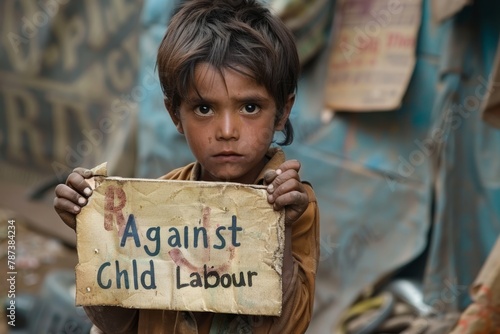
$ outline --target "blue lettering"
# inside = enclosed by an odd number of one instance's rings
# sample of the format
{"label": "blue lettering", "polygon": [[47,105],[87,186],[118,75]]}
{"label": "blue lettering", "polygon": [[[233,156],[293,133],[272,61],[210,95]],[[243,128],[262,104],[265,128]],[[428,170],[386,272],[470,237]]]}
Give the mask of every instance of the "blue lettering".
{"label": "blue lettering", "polygon": [[107,267],[111,265],[110,262],[105,262],[99,267],[97,275],[97,282],[100,288],[105,289],[109,289],[111,286],[111,279],[108,279],[107,284],[105,285],[103,284],[101,279],[103,270]]}
{"label": "blue lettering", "polygon": [[[155,256],[159,254],[160,248],[160,227],[152,227],[148,229],[146,233],[146,238],[147,236],[148,240],[156,242],[156,246],[154,252],[151,252],[148,246],[146,244],[144,247],[145,252],[150,256]],[[154,235],[152,235],[153,233],[154,231]]]}
{"label": "blue lettering", "polygon": [[173,236],[172,234],[168,239],[168,243],[170,247],[179,247],[183,246],[181,245],[179,232],[176,227],[171,227],[170,229],[169,227],[169,232],[173,232]]}
{"label": "blue lettering", "polygon": [[216,230],[216,235],[219,239],[221,242],[221,244],[219,245],[214,245],[214,248],[217,249],[223,249],[226,245],[226,243],[224,237],[222,236],[220,231],[222,230],[226,230],[226,227],[222,226],[219,226]]}
{"label": "blue lettering", "polygon": [[198,244],[200,231],[202,232],[203,242],[204,248],[208,248],[208,241],[207,232],[205,228],[203,227],[195,227],[194,230],[194,243],[193,247],[196,248],[197,248]]}
{"label": "blue lettering", "polygon": [[124,281],[125,289],[129,289],[129,284],[128,273],[126,269],[125,269],[122,271],[120,271],[119,266],[119,261],[115,261],[116,269],[116,278],[117,288],[120,289],[121,289],[121,278],[123,275]]}
{"label": "blue lettering", "polygon": [[138,236],[136,224],[134,215],[130,213],[124,233],[121,240],[120,247],[124,247],[126,242],[127,237],[133,237],[134,239],[135,245],[136,247],[140,247],[140,241]]}
{"label": "blue lettering", "polygon": [[240,243],[237,242],[237,232],[243,230],[242,227],[237,227],[237,218],[234,214],[232,217],[232,225],[227,229],[231,231],[232,231],[232,245],[236,247],[240,246]]}

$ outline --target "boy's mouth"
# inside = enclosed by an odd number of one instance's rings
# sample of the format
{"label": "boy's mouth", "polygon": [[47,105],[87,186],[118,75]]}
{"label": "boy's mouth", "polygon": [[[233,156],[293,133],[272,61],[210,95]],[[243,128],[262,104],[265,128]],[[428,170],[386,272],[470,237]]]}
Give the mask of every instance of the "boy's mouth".
{"label": "boy's mouth", "polygon": [[214,155],[217,156],[242,156],[242,155],[236,152],[229,150],[225,151],[222,151]]}
{"label": "boy's mouth", "polygon": [[224,151],[214,155],[214,158],[219,161],[224,162],[235,162],[241,160],[241,158],[244,156],[233,151]]}

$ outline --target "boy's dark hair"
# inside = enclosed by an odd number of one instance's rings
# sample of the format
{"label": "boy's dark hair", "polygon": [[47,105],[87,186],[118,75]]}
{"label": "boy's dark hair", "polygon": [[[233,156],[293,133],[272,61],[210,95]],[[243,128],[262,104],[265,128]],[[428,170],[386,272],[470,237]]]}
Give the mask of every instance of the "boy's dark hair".
{"label": "boy's dark hair", "polygon": [[[221,71],[225,68],[230,68],[245,75],[249,75],[259,84],[264,85],[270,95],[274,97],[277,110],[276,121],[280,119],[289,96],[295,92],[300,70],[299,58],[293,36],[281,20],[255,0],[183,0],[171,20],[158,51],[157,62],[161,86],[166,100],[166,104],[170,111],[177,112],[182,100],[193,86],[195,68],[197,64],[206,62]],[[288,119],[283,132],[285,136],[280,145],[292,144],[293,139],[293,127]],[[236,67],[244,66],[245,72]]]}

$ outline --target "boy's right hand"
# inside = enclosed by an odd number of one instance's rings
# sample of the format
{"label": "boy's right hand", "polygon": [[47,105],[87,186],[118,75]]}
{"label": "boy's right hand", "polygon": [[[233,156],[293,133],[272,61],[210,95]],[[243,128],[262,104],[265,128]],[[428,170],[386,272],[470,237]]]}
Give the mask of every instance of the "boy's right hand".
{"label": "boy's right hand", "polygon": [[76,228],[76,216],[81,210],[81,208],[87,204],[88,200],[92,193],[92,190],[86,180],[93,176],[93,171],[83,168],[75,168],[71,174],[68,177],[65,184],[59,184],[55,189],[54,208],[66,225],[74,229]]}

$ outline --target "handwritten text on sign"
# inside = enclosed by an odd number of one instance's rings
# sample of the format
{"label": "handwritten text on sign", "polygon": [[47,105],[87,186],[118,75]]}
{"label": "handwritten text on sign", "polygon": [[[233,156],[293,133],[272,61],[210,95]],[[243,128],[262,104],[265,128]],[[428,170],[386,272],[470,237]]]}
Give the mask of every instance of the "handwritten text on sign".
{"label": "handwritten text on sign", "polygon": [[281,271],[284,240],[284,213],[274,211],[267,201],[266,191],[261,187],[222,183],[110,178],[103,178],[98,184],[87,205],[77,217],[77,243],[79,262],[76,268],[77,284],[76,301],[78,305],[112,305],[133,308],[163,309],[270,315],[279,315],[281,311]]}

